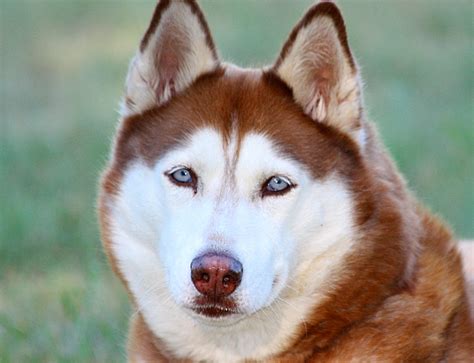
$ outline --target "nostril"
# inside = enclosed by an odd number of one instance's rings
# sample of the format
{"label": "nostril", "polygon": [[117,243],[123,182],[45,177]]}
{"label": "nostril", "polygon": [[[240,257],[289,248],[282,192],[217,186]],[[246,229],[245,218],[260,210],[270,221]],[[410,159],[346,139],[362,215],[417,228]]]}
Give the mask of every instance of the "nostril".
{"label": "nostril", "polygon": [[223,280],[222,280],[224,285],[226,286],[227,285],[231,282],[231,277],[229,275],[225,275],[223,278]]}

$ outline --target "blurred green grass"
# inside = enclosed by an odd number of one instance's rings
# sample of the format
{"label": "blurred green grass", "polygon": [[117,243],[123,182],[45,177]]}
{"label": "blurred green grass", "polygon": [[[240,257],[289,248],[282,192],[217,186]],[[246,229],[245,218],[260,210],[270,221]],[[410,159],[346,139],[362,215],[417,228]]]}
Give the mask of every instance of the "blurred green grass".
{"label": "blurred green grass", "polygon": [[[95,212],[97,178],[106,161],[117,118],[116,111],[128,63],[149,20],[154,6],[154,1],[24,1],[2,0],[0,4],[0,219],[0,362],[124,362],[124,340],[129,311],[126,294],[108,269],[101,250]],[[473,186],[473,53],[472,4],[470,0],[374,1],[340,1],[353,50],[360,62],[366,83],[366,99],[370,116],[378,124],[384,139],[410,184],[422,200],[447,220],[460,237],[473,237],[474,193]],[[246,65],[261,65],[272,62],[291,28],[312,1],[226,1],[202,2],[223,59]]]}

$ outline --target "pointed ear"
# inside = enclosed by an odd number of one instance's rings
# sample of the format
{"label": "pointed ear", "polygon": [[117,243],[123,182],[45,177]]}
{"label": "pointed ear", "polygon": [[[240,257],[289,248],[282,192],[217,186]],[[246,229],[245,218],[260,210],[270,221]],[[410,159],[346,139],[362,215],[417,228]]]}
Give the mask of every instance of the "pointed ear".
{"label": "pointed ear", "polygon": [[273,71],[292,89],[295,100],[314,121],[330,124],[350,134],[360,127],[362,95],[357,67],[349,48],[343,19],[339,10],[335,4],[330,2],[321,2],[311,8],[293,30],[283,48],[276,63],[273,67]]}
{"label": "pointed ear", "polygon": [[213,40],[203,14],[196,2],[192,0],[160,0],[156,8],[149,27],[142,40],[136,55],[131,62],[127,76],[125,96],[122,109],[123,116],[144,111],[154,106],[160,105],[168,101],[173,95],[182,91],[192,83],[199,76],[216,68],[218,64],[218,59]]}

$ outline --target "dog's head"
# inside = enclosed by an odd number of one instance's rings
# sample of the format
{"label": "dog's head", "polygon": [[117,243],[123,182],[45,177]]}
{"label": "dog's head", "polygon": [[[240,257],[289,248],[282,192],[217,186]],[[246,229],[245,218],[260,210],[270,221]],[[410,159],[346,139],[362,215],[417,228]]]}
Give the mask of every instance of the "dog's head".
{"label": "dog's head", "polygon": [[213,324],[236,322],[285,300],[289,296],[312,296],[313,301],[350,249],[370,211],[371,199],[365,193],[369,188],[363,155],[367,142],[361,105],[361,92],[357,67],[348,47],[342,16],[334,4],[326,2],[313,6],[294,29],[273,66],[260,70],[243,69],[220,62],[209,30],[202,13],[194,1],[161,1],[129,69],[122,112],[123,119],[115,143],[111,163],[103,179],[101,195],[101,214],[103,237],[109,257],[147,319],[164,321],[168,314],[181,314]]}

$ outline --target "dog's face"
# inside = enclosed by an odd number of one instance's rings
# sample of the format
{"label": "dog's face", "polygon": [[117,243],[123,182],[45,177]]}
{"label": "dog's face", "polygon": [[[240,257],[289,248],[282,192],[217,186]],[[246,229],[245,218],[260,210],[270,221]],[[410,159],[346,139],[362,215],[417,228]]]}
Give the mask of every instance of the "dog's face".
{"label": "dog's face", "polygon": [[[156,238],[156,250],[166,273],[167,286],[178,304],[210,317],[220,317],[233,314],[249,314],[271,303],[287,282],[296,238],[293,229],[296,202],[304,190],[311,187],[306,170],[282,154],[270,139],[259,133],[238,134],[238,128],[226,138],[220,131],[210,127],[201,127],[191,133],[185,142],[169,152],[155,164],[154,171],[162,213],[156,212],[160,219],[155,221],[158,228]],[[224,281],[200,281],[206,279],[221,279]],[[238,122],[239,115],[235,113],[232,117]],[[200,273],[205,276],[194,276]],[[206,283],[210,286],[200,286]]]}
{"label": "dog's face", "polygon": [[113,159],[104,179],[101,198],[101,218],[106,249],[118,272],[126,283],[140,309],[150,321],[160,321],[164,327],[169,314],[182,314],[209,324],[232,324],[286,301],[289,296],[315,294],[315,290],[331,279],[331,272],[351,248],[361,214],[357,212],[364,202],[353,186],[361,186],[364,166],[361,154],[365,144],[357,71],[348,49],[341,17],[334,4],[324,3],[312,9],[295,29],[274,66],[265,70],[245,70],[219,63],[208,29],[195,2],[162,1],[158,6],[152,22],[130,67],[123,110],[124,119],[116,141]]}
{"label": "dog's face", "polygon": [[[199,81],[195,91],[179,96],[159,112],[133,121],[143,125],[129,134],[127,142],[145,156],[132,159],[124,173],[117,199],[116,218],[127,218],[117,224],[119,229],[133,229],[129,234],[132,240],[144,244],[158,257],[166,281],[165,286],[179,305],[213,318],[236,314],[250,314],[272,303],[284,287],[297,276],[292,274],[306,256],[295,256],[295,251],[310,238],[319,241],[314,246],[302,248],[308,253],[318,257],[333,244],[347,237],[351,229],[352,208],[349,193],[340,176],[327,170],[328,154],[338,153],[337,147],[331,146],[322,134],[292,103],[291,94],[276,88],[260,75],[252,75],[250,82],[240,75],[218,74]],[[216,292],[202,294],[199,290],[199,281],[193,281],[193,261],[204,255],[224,256],[225,262],[240,264],[237,280],[233,281],[231,267],[227,272],[235,289],[229,294]],[[167,129],[175,129],[168,148],[161,153],[155,143],[172,136],[165,134]],[[209,259],[208,275],[216,272],[219,262],[219,257]],[[306,149],[311,150],[310,160],[296,159],[297,153]],[[313,152],[322,152],[321,160],[312,157]],[[243,105],[231,107],[239,97]],[[289,125],[274,129],[275,122]],[[222,289],[219,282],[210,289]],[[292,133],[291,127],[299,131]]]}

